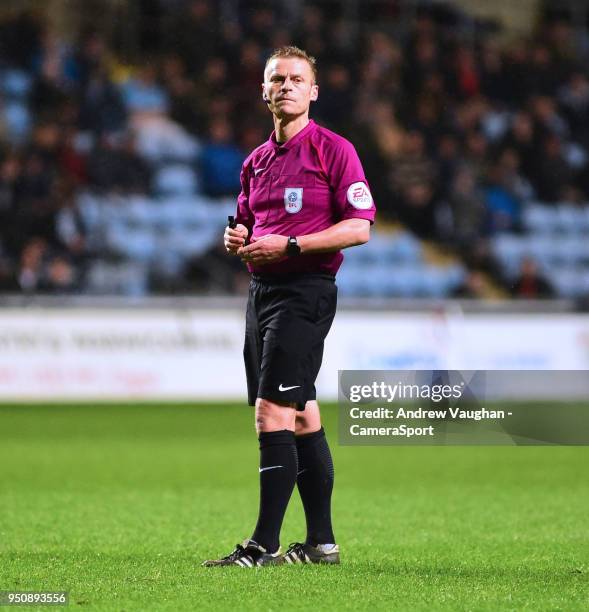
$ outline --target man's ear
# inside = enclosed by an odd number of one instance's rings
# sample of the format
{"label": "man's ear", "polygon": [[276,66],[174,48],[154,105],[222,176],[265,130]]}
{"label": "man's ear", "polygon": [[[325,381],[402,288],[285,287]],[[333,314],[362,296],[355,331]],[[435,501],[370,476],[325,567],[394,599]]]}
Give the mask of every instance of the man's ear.
{"label": "man's ear", "polygon": [[315,101],[318,99],[319,89],[318,85],[314,84],[316,85],[312,85],[311,93],[310,98],[311,101]]}
{"label": "man's ear", "polygon": [[270,100],[266,94],[264,84],[262,84],[262,98],[265,103],[270,103]]}

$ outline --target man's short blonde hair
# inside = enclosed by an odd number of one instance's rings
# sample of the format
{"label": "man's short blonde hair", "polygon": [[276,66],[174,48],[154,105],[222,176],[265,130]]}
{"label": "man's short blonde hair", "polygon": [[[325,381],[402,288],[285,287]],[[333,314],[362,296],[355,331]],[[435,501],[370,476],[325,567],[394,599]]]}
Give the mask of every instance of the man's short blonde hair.
{"label": "man's short blonde hair", "polygon": [[293,57],[303,59],[308,62],[308,63],[311,68],[314,82],[317,82],[317,74],[316,61],[315,57],[311,56],[305,51],[295,46],[284,46],[274,50],[272,54],[267,58],[264,71],[265,71],[268,65],[273,59],[282,58],[288,58]]}

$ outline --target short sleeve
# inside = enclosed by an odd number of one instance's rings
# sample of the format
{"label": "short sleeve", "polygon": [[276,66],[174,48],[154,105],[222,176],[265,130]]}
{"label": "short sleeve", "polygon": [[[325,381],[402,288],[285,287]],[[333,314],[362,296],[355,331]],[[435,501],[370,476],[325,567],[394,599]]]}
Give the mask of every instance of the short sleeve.
{"label": "short sleeve", "polygon": [[254,223],[254,217],[249,205],[249,168],[248,159],[243,165],[240,174],[241,191],[237,199],[236,223],[243,224],[249,231],[251,235]]}
{"label": "short sleeve", "polygon": [[354,218],[368,219],[373,224],[375,216],[376,209],[360,160],[354,147],[350,142],[342,138],[338,141],[330,144],[324,148],[324,165],[329,177],[330,186],[332,190],[337,220],[342,220]]}

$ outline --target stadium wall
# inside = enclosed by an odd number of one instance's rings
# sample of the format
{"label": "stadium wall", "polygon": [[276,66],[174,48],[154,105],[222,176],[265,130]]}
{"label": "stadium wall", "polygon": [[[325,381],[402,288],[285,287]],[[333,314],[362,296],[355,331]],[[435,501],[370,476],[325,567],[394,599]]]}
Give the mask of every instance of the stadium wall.
{"label": "stadium wall", "polygon": [[[178,400],[187,401],[211,399],[244,401],[246,387],[241,355],[243,342],[243,311],[241,307],[167,308],[5,308],[0,311],[0,401]],[[569,313],[470,313],[449,307],[420,312],[404,311],[341,309],[326,344],[324,361],[317,385],[320,398],[331,399],[337,398],[337,373],[339,369],[589,370],[589,315]],[[555,397],[566,397],[569,389],[552,389]],[[529,398],[537,396],[539,391],[529,388]]]}

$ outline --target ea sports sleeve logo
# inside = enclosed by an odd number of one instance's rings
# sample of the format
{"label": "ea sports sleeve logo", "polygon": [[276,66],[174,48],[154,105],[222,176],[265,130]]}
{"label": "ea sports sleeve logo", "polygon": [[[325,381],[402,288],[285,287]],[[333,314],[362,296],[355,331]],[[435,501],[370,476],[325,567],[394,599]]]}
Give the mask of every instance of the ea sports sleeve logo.
{"label": "ea sports sleeve logo", "polygon": [[370,209],[374,203],[370,192],[367,186],[364,182],[355,182],[348,187],[347,194],[347,199],[350,204],[356,208],[363,210]]}
{"label": "ea sports sleeve logo", "polygon": [[303,188],[294,188],[286,187],[284,193],[284,202],[285,210],[289,213],[293,214],[298,212],[302,209],[303,201]]}

